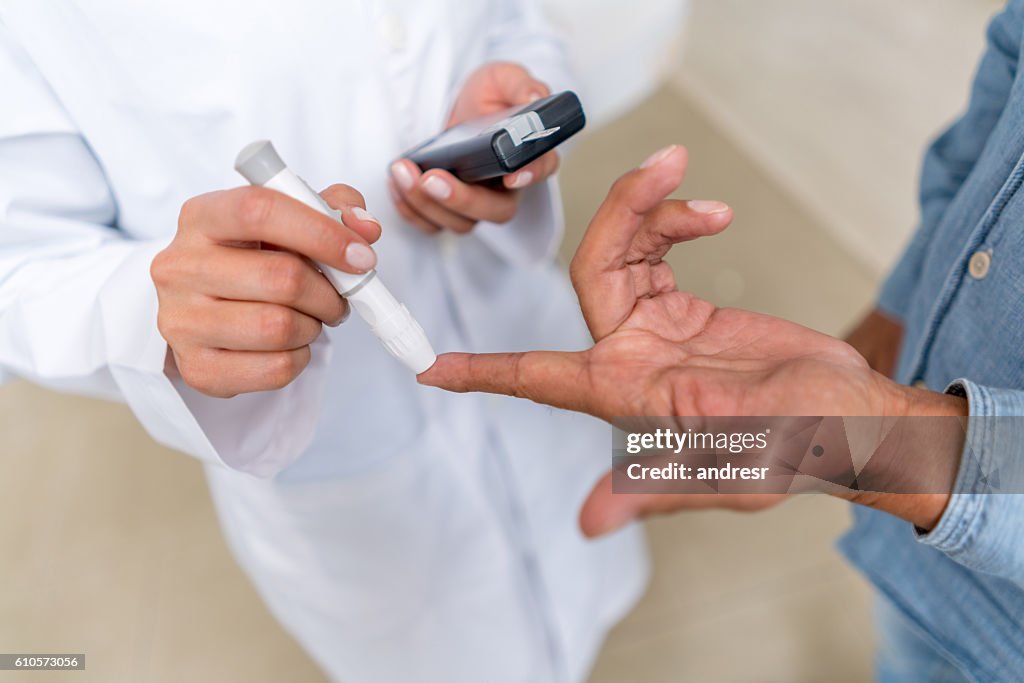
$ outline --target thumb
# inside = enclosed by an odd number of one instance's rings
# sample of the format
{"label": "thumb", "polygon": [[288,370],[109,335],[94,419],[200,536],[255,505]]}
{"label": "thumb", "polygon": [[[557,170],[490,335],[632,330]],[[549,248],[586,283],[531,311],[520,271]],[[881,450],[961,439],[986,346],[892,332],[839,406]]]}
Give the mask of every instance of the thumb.
{"label": "thumb", "polygon": [[550,95],[550,88],[543,82],[535,78],[522,66],[510,63],[497,65],[493,73],[494,83],[503,100],[511,105],[515,106],[528,104],[536,100]]}
{"label": "thumb", "polygon": [[596,538],[618,530],[637,518],[642,510],[641,500],[645,496],[637,495],[613,494],[613,472],[609,471],[596,484],[581,508],[579,519],[579,526],[584,535],[589,538]]}
{"label": "thumb", "polygon": [[[739,494],[731,497],[716,493],[615,493],[613,487],[613,471],[609,471],[597,483],[582,506],[579,517],[579,523],[582,533],[589,538],[595,538],[612,533],[637,520],[683,510],[696,510],[721,507],[729,500],[735,509],[760,509],[757,504],[764,502],[759,497]],[[702,482],[700,488],[707,490]],[[742,501],[746,501],[747,505],[743,506]]]}

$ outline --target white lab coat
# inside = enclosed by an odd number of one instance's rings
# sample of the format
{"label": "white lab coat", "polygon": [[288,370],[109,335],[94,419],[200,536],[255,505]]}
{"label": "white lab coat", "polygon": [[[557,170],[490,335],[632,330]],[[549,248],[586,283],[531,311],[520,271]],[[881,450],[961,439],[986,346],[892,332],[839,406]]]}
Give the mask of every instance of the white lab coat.
{"label": "white lab coat", "polygon": [[513,400],[452,395],[419,386],[356,319],[321,336],[307,372],[284,390],[220,400],[203,396],[164,374],[166,346],[156,327],[157,299],[147,271],[152,258],[173,236],[180,204],[192,195],[241,184],[231,169],[234,153],[253,138],[271,138],[289,164],[316,187],[344,181],[360,189],[386,227],[378,248],[381,276],[416,315],[440,351],[580,347],[587,342],[574,299],[552,258],[559,236],[559,207],[554,187],[530,190],[517,219],[507,226],[481,225],[468,237],[427,237],[401,221],[386,194],[388,160],[440,128],[467,73],[487,60],[521,60],[556,88],[566,86],[562,54],[529,2],[442,0],[245,0],[90,0],[0,0],[0,369],[57,389],[124,400],[156,440],[203,460],[228,542],[269,606],[332,678],[347,681],[528,681],[583,679],[606,630],[632,605],[646,580],[642,542],[634,530],[597,543],[584,542],[575,528],[575,511],[609,460],[609,431],[591,420]]}

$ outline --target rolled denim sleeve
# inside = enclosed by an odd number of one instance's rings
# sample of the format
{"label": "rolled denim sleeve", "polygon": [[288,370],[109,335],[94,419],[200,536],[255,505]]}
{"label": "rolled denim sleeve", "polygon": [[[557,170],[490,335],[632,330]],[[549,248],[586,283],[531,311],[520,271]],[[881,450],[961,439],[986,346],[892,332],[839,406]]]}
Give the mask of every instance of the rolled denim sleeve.
{"label": "rolled denim sleeve", "polygon": [[967,397],[970,405],[970,417],[964,452],[953,495],[941,520],[934,530],[919,537],[919,541],[936,549],[968,568],[1003,578],[1024,586],[1024,391],[998,389],[981,386],[967,380],[959,380],[951,385],[947,392]]}
{"label": "rolled denim sleeve", "polygon": [[920,273],[926,250],[932,234],[948,206],[972,171],[1007,104],[1016,75],[1018,59],[1021,46],[1021,27],[1024,23],[1024,0],[1011,0],[1004,11],[993,19],[987,32],[987,48],[976,74],[967,111],[931,145],[925,156],[920,183],[921,223],[913,238],[881,289],[877,306],[892,317],[904,321]]}

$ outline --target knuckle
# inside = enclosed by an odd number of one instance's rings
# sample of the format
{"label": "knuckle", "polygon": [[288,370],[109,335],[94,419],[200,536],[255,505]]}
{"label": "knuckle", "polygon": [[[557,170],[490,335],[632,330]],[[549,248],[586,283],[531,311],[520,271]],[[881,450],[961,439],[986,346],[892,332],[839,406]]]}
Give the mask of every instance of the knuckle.
{"label": "knuckle", "polygon": [[317,217],[318,221],[313,237],[313,248],[316,252],[311,252],[310,256],[320,255],[320,259],[331,261],[331,255],[339,255],[343,254],[350,240],[351,231],[346,227],[324,217]]}
{"label": "knuckle", "polygon": [[183,354],[178,357],[178,371],[183,381],[189,386],[202,394],[219,398],[228,398],[231,394],[220,387],[210,365],[202,360],[201,354]]}
{"label": "knuckle", "polygon": [[274,192],[258,187],[247,187],[240,190],[241,194],[238,205],[237,214],[238,220],[243,226],[252,228],[265,224],[269,218],[277,201]]}
{"label": "knuckle", "polygon": [[556,152],[552,152],[546,157],[547,161],[546,161],[543,175],[546,176],[554,175],[560,169],[561,163],[560,155]]}
{"label": "knuckle", "polygon": [[518,207],[516,202],[502,202],[497,208],[495,213],[494,222],[500,224],[504,224],[510,222],[515,217]]}
{"label": "knuckle", "polygon": [[150,265],[150,276],[155,285],[159,288],[166,287],[173,281],[176,268],[174,263],[175,259],[171,246],[155,255]]}
{"label": "knuckle", "polygon": [[198,197],[191,197],[184,202],[179,210],[178,227],[179,231],[186,230],[198,222],[198,218],[201,212],[200,207],[201,202]]}
{"label": "knuckle", "polygon": [[295,303],[301,299],[305,288],[305,266],[296,258],[284,253],[273,260],[266,278],[266,282],[278,298],[285,303]]}
{"label": "knuckle", "polygon": [[158,330],[162,337],[169,343],[180,338],[181,338],[180,327],[177,323],[177,317],[169,313],[163,305],[158,308],[157,323]]}
{"label": "knuckle", "polygon": [[618,178],[612,185],[608,197],[610,201],[615,202],[621,201],[624,195],[628,193],[630,182],[630,178],[628,174]]}
{"label": "knuckle", "polygon": [[307,365],[311,356],[309,347],[305,347],[291,352],[275,354],[268,362],[267,372],[268,382],[273,389],[281,389],[288,385],[300,375]]}
{"label": "knuckle", "polygon": [[296,333],[296,327],[295,316],[286,309],[280,307],[268,306],[261,311],[259,318],[259,333],[263,341],[270,346],[276,348],[284,348],[288,346]]}

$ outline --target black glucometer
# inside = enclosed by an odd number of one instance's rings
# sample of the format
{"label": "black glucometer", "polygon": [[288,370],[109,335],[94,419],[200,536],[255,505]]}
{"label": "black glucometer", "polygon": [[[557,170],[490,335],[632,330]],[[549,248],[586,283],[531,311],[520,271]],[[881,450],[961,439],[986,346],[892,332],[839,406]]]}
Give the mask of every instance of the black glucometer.
{"label": "black glucometer", "polygon": [[568,91],[537,100],[525,107],[512,109],[456,125],[407,152],[403,157],[412,160],[421,170],[440,169],[448,171],[466,183],[480,182],[515,172],[554,148],[584,128],[585,116],[580,100],[574,92]]}

